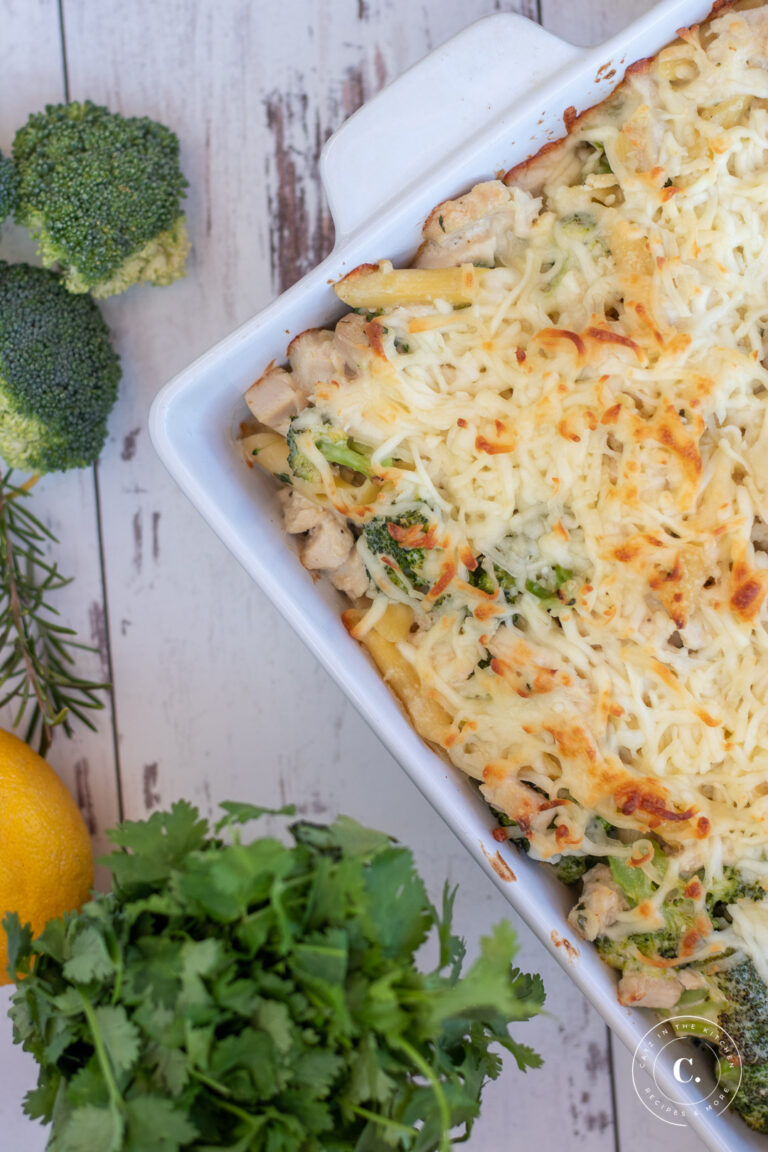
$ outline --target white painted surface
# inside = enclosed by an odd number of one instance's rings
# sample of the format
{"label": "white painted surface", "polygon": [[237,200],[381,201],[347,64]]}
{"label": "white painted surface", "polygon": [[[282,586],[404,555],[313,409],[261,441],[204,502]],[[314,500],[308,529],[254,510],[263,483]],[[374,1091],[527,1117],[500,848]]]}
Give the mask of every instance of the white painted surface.
{"label": "white painted surface", "polygon": [[[210,814],[222,798],[295,802],[301,811],[322,820],[341,810],[389,830],[413,846],[433,894],[446,879],[461,883],[456,919],[470,942],[510,910],[339,692],[176,489],[154,454],[145,429],[149,404],[160,385],[270,300],[329,251],[333,230],[318,184],[318,149],[350,112],[385,83],[470,22],[497,9],[538,15],[535,0],[514,4],[480,0],[427,0],[415,7],[406,0],[289,0],[279,5],[243,0],[62,0],[70,95],[163,120],[178,131],[189,184],[188,216],[194,248],[188,279],[167,289],[135,289],[104,307],[123,361],[124,379],[96,480],[88,473],[47,479],[35,494],[36,506],[63,541],[57,553],[62,569],[78,577],[61,602],[64,617],[90,639],[94,621],[106,612],[116,707],[97,716],[99,734],[55,742],[49,758],[88,807],[99,851],[120,807],[133,818],[184,795]],[[697,1138],[655,1122],[634,1098],[624,1057],[616,1057],[614,1077],[606,1028],[525,927],[520,924],[521,964],[544,975],[551,1014],[519,1032],[545,1056],[545,1069],[522,1076],[511,1066],[487,1092],[483,1115],[467,1148],[526,1146],[590,1152],[701,1149]],[[0,148],[6,149],[28,113],[62,97],[64,87],[58,6],[51,0],[0,0],[3,58],[0,86]],[[4,994],[0,999],[0,1147],[35,1152],[44,1147],[44,1133],[21,1116],[19,1100],[35,1073],[8,1037]],[[544,26],[579,43],[597,42],[646,10],[645,0],[542,0]],[[28,241],[7,225],[0,238],[0,255],[14,259],[30,255]],[[98,483],[102,519],[98,526],[93,483]],[[99,526],[103,548],[105,605],[98,542]]]}

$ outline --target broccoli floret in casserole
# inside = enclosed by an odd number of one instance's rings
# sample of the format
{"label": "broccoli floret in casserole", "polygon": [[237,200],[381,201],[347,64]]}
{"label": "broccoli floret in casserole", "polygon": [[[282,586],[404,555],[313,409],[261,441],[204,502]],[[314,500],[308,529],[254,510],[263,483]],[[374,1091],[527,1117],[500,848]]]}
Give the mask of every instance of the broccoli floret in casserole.
{"label": "broccoli floret in casserole", "polygon": [[534,579],[527,579],[525,585],[526,590],[547,606],[559,602],[568,604],[573,603],[573,595],[575,591],[574,572],[556,563]]}
{"label": "broccoli floret in casserole", "polygon": [[187,183],[179,168],[179,141],[172,131],[146,117],[127,118],[89,101],[47,106],[45,112],[32,115],[15,136],[12,153],[20,187],[15,220],[29,229],[38,242],[41,259],[46,266],[60,265],[68,291],[105,297],[118,293],[143,280],[165,286],[183,275],[189,246],[181,203]]}
{"label": "broccoli floret in casserole", "polygon": [[701,995],[692,1009],[697,1017],[715,1022],[727,1033],[719,1041],[721,1055],[746,1065],[768,1063],[768,990],[751,959],[737,959],[735,963],[731,961],[704,965],[702,969],[707,974],[707,991]]}
{"label": "broccoli floret in casserole", "polygon": [[494,595],[498,587],[509,605],[513,604],[520,596],[514,577],[498,564],[480,556],[478,560],[477,568],[469,574],[468,581],[471,585],[490,595]]}
{"label": "broccoli floret in casserole", "polygon": [[10,468],[41,473],[88,466],[98,457],[107,435],[107,417],[116,399],[120,372],[119,360],[111,346],[109,332],[95,302],[89,296],[71,296],[56,273],[27,265],[0,263],[0,454]]}
{"label": "broccoli floret in casserole", "polygon": [[[732,951],[712,960],[684,964],[686,935],[697,935],[702,906],[675,887],[660,908],[666,925],[653,931],[636,933],[613,939],[609,931],[597,936],[596,945],[603,960],[629,978],[646,979],[654,996],[661,979],[675,980],[670,999],[662,1002],[673,1019],[685,1010],[685,1023],[681,1032],[687,1039],[696,1035],[696,1020],[701,1021],[701,1037],[712,1040],[710,1020],[723,1030],[718,1042],[722,1069],[734,1095],[733,1106],[751,1126],[768,1132],[768,990],[752,960]],[[715,929],[729,926],[728,907],[738,900],[761,900],[766,896],[761,884],[744,879],[737,869],[728,867],[703,899]],[[618,857],[607,858],[613,880],[620,888],[630,909],[652,897],[658,886],[644,870]],[[663,875],[666,862],[658,844],[654,849],[653,866]],[[661,971],[659,961],[678,961],[673,970]],[[744,1075],[737,1093],[739,1064]],[[703,881],[703,869],[696,875]]]}
{"label": "broccoli floret in casserole", "polygon": [[680,938],[679,932],[673,927],[666,927],[653,932],[637,933],[615,940],[603,935],[595,939],[598,951],[604,961],[621,972],[634,971],[644,966],[641,957],[652,958],[672,959],[677,956]]}
{"label": "broccoli floret in casserole", "polygon": [[313,445],[329,463],[350,469],[367,477],[372,473],[370,458],[366,449],[352,441],[346,432],[337,426],[326,416],[321,415],[316,408],[308,408],[292,419],[287,436],[288,449],[288,465],[293,475],[310,483],[319,484],[320,476],[316,467],[302,449],[302,439],[307,436]]}
{"label": "broccoli floret in casserole", "polygon": [[736,1066],[727,1059],[721,1059],[718,1064],[718,1077],[720,1085],[735,1094],[731,1104],[749,1126],[760,1132],[768,1132],[768,1064]]}
{"label": "broccoli floret in casserole", "polygon": [[388,577],[396,587],[407,592],[413,590],[425,594],[430,590],[431,584],[425,573],[427,554],[432,545],[430,534],[431,523],[426,514],[418,509],[411,509],[401,513],[376,517],[368,522],[363,529],[364,542],[372,554],[381,558],[387,568]]}
{"label": "broccoli floret in casserole", "polygon": [[553,867],[559,880],[568,885],[575,885],[580,881],[592,860],[586,856],[568,855],[561,858]]}
{"label": "broccoli floret in casserole", "polygon": [[[735,1047],[735,1052],[744,1064],[768,1063],[768,990],[751,960],[747,959],[739,964],[715,975],[715,980],[725,1003],[718,1014],[718,1022],[731,1038]],[[733,1055],[728,1046],[721,1043],[721,1053],[727,1056]]]}
{"label": "broccoli floret in casserole", "polygon": [[11,159],[5,156],[0,151],[0,224],[15,211],[18,201],[18,187],[19,183],[17,170]]}
{"label": "broccoli floret in casserole", "polygon": [[[719,972],[714,964],[709,971],[705,966],[710,992],[708,996],[690,1005],[691,1019],[686,1018],[685,1036],[692,1036],[692,1024],[699,1018],[715,1021],[724,1032],[719,1041],[720,1058],[718,1068],[720,1084],[734,1095],[731,1105],[751,1127],[764,1132],[768,1131],[768,990],[751,959],[743,959],[730,966],[726,963]],[[703,1024],[702,1036],[712,1039]]]}
{"label": "broccoli floret in casserole", "polygon": [[741,899],[760,901],[766,896],[766,890],[759,882],[747,880],[735,867],[727,866],[723,870],[721,879],[712,884],[707,892],[706,899],[707,911],[711,918],[730,922],[730,918],[727,913],[727,905],[732,904]]}

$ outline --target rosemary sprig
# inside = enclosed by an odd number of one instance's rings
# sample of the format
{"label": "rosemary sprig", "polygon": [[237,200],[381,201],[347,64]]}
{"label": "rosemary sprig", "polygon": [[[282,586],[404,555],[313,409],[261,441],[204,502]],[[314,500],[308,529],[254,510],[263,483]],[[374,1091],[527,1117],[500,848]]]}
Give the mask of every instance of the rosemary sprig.
{"label": "rosemary sprig", "polygon": [[49,597],[71,582],[59,572],[57,565],[46,560],[44,548],[48,542],[58,543],[56,537],[36,518],[26,504],[37,476],[18,485],[11,481],[12,471],[8,470],[0,478],[0,708],[14,700],[19,703],[12,723],[15,728],[27,717],[25,739],[30,744],[37,736],[40,755],[45,755],[52,741],[53,729],[60,726],[68,736],[72,735],[71,718],[75,717],[94,731],[94,725],[86,712],[104,707],[97,694],[110,685],[84,679],[76,674],[74,650],[95,652],[94,648],[78,641],[74,630],[57,623],[58,611],[49,603]]}

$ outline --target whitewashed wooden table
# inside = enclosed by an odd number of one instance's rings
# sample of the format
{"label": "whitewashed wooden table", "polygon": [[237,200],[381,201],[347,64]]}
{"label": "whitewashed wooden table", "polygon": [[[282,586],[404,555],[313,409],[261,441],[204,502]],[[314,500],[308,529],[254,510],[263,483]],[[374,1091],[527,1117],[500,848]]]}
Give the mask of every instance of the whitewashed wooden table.
{"label": "whitewashed wooden table", "polygon": [[[56,740],[48,758],[69,784],[89,823],[97,853],[107,849],[103,831],[122,817],[139,818],[183,795],[209,814],[227,797],[271,804],[294,802],[300,813],[322,820],[342,811],[386,829],[411,845],[434,894],[446,879],[460,883],[457,925],[470,942],[511,910],[286,625],[171,482],[151,447],[146,426],[149,405],[161,385],[319,261],[333,245],[333,227],[318,182],[318,155],[324,141],[362,101],[467,24],[494,11],[519,11],[578,44],[597,43],[648,8],[646,0],[285,0],[0,0],[0,148],[8,151],[16,128],[48,102],[89,98],[126,114],[152,116],[177,130],[190,187],[187,210],[193,249],[187,280],[165,289],[136,288],[104,306],[124,368],[120,398],[111,419],[109,440],[97,469],[44,479],[35,490],[35,507],[61,541],[55,552],[63,572],[77,577],[57,602],[64,619],[99,648],[90,670],[114,684],[107,709],[96,716],[99,731]],[[530,1147],[572,1152],[645,1152],[650,1141],[660,1152],[693,1152],[703,1146],[688,1130],[669,1127],[647,1114],[632,1090],[629,1056],[525,926],[517,922],[523,966],[544,975],[550,1014],[526,1027],[524,1038],[545,1056],[544,1069],[522,1076],[509,1062],[502,1079],[490,1087],[468,1149]],[[11,1044],[5,994],[0,997],[0,1147],[11,1152],[41,1152],[47,1134],[21,1116],[21,1096],[34,1080],[34,1066]],[[0,236],[0,257],[35,258],[27,236],[7,224]]]}

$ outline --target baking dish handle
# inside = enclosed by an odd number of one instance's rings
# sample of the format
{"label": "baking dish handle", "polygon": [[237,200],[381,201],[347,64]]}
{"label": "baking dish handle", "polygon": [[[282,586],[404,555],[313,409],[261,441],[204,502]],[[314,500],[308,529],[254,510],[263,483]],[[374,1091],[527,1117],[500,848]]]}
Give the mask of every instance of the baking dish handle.
{"label": "baking dish handle", "polygon": [[504,12],[477,21],[411,68],[353,114],[327,142],[320,159],[321,174],[336,229],[337,246],[361,225],[370,221],[397,195],[493,122],[500,113],[562,68],[583,51],[549,33],[525,17]]}

